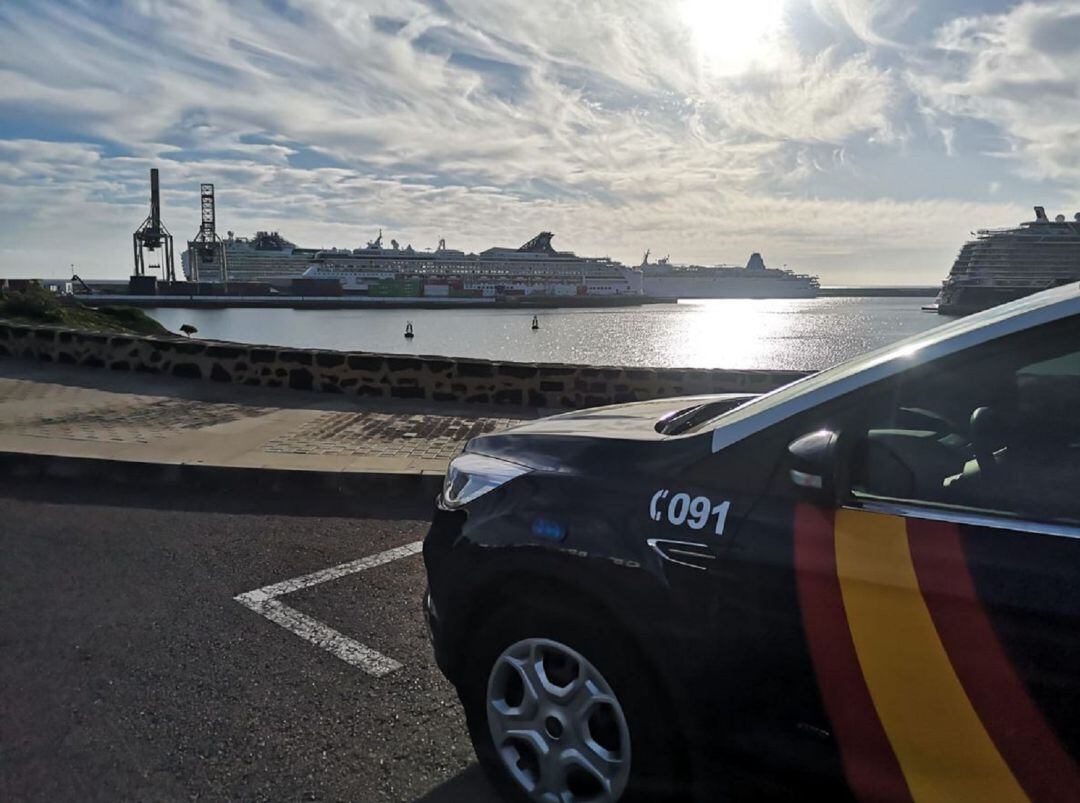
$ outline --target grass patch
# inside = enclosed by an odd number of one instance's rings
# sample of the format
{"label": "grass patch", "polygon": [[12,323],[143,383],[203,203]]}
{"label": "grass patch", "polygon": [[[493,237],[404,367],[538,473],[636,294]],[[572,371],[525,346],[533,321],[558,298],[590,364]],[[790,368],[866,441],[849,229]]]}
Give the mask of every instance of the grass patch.
{"label": "grass patch", "polygon": [[83,330],[149,335],[170,333],[165,327],[139,309],[124,306],[90,307],[70,297],[59,296],[41,287],[32,286],[23,291],[0,291],[0,317],[16,322],[35,325],[51,325]]}

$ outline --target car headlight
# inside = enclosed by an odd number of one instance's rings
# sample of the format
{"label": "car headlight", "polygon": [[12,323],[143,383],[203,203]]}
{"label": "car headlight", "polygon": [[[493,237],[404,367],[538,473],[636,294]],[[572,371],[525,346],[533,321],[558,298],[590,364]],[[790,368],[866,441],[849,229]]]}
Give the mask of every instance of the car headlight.
{"label": "car headlight", "polygon": [[456,509],[519,476],[530,473],[531,469],[511,462],[487,456],[469,453],[463,453],[451,461],[446,474],[441,500],[443,506],[449,509]]}

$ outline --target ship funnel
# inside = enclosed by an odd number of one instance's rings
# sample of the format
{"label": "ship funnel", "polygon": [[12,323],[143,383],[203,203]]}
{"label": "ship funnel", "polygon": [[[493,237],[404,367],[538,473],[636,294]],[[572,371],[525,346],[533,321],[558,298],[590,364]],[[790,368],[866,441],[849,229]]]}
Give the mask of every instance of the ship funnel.
{"label": "ship funnel", "polygon": [[751,270],[764,270],[766,267],[764,262],[759,252],[753,252],[750,257],[746,265],[746,269]]}
{"label": "ship funnel", "polygon": [[1035,206],[1034,209],[1037,221],[1048,222],[1048,219],[1044,207],[1040,206]]}
{"label": "ship funnel", "polygon": [[550,232],[544,232],[540,233],[535,237],[517,249],[519,252],[552,254],[556,253],[551,245],[551,241],[554,235]]}
{"label": "ship funnel", "polygon": [[1066,217],[1062,214],[1058,214],[1055,218],[1055,222],[1057,223],[1061,223],[1065,222]]}

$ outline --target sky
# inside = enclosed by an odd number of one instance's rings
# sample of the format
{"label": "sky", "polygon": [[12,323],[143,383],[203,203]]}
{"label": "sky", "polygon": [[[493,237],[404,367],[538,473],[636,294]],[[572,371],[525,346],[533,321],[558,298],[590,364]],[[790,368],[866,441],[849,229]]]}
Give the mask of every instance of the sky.
{"label": "sky", "polygon": [[50,276],[125,277],[132,271],[131,234],[149,211],[149,167],[161,169],[163,219],[180,245],[197,233],[199,182],[216,184],[218,231],[277,230],[300,246],[359,247],[379,233],[417,248],[517,246],[542,230],[554,231],[556,248],[638,264],[645,249],[676,262],[741,264],[756,250],[769,263],[820,275],[824,284],[937,284],[972,231],[1028,221],[1034,203],[1070,217],[1080,209],[1080,1],[1008,3],[949,0],[904,4],[880,0],[347,0],[20,2],[0,3],[0,277]]}

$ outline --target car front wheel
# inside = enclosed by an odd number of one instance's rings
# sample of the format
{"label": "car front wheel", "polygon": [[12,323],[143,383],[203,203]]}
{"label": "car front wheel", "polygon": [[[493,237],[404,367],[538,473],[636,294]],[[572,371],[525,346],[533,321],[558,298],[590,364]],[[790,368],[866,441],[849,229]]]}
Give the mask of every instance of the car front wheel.
{"label": "car front wheel", "polygon": [[547,613],[516,607],[496,614],[474,638],[461,691],[472,740],[483,768],[506,800],[607,803],[667,796],[677,776],[671,711],[665,709],[651,674],[629,641],[620,637],[613,628],[590,626],[577,615]]}

